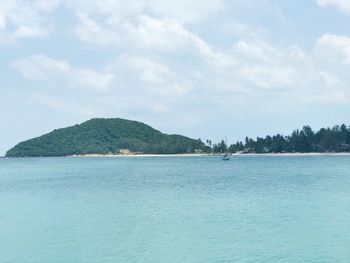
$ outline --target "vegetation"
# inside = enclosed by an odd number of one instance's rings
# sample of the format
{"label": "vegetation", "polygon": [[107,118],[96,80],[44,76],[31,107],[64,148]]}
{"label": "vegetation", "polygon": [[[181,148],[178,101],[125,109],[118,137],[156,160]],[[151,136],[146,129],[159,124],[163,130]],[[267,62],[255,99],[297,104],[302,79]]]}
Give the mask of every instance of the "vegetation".
{"label": "vegetation", "polygon": [[257,137],[256,140],[246,137],[245,142],[238,142],[227,147],[224,140],[217,144],[211,145],[211,141],[207,140],[207,145],[210,141],[210,147],[214,153],[222,153],[228,151],[232,153],[240,152],[247,153],[278,153],[289,152],[287,153],[296,152],[304,153],[315,152],[350,152],[350,128],[344,124],[335,126],[332,128],[323,128],[314,133],[310,126],[305,126],[300,130],[294,130],[292,134],[288,136],[284,136],[279,134],[272,136],[269,135],[264,138]]}
{"label": "vegetation", "polygon": [[143,123],[116,118],[117,119],[98,119],[96,118],[75,126],[55,130],[45,135],[20,143],[11,149],[6,154],[7,157],[28,157],[51,156],[63,156],[87,154],[115,154],[120,152],[120,149],[128,149],[132,152],[137,152],[149,154],[166,154],[189,153],[202,149],[206,146],[201,141],[192,139],[179,135],[170,135],[164,134]]}
{"label": "vegetation", "polygon": [[211,140],[206,140],[206,145],[200,139],[196,140],[179,135],[170,135],[164,134],[143,123],[115,118],[117,119],[92,119],[79,125],[73,126],[52,131],[51,133],[20,143],[11,149],[6,154],[7,157],[63,156],[87,154],[118,154],[121,149],[127,149],[133,152],[149,154],[173,154],[198,152],[215,153],[235,152],[248,153],[289,153],[298,152],[302,153],[317,152],[350,152],[350,127],[344,124],[335,126],[332,128],[323,128],[315,132],[309,126],[305,126],[300,130],[294,130],[292,134],[288,136],[284,136],[279,134],[271,136],[269,135],[264,138],[258,137],[254,139],[246,137],[244,142],[237,142],[229,146],[222,141],[213,145]]}

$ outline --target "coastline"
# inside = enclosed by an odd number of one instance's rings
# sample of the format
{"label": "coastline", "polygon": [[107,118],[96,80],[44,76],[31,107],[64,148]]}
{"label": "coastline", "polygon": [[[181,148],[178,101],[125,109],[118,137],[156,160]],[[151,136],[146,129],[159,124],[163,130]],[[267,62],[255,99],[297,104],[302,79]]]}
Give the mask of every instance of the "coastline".
{"label": "coastline", "polygon": [[211,156],[215,156],[217,155],[207,154],[201,154],[191,153],[189,154],[123,154],[91,154],[75,155],[67,156],[65,157],[72,158],[106,158],[131,157],[192,157]]}
{"label": "coastline", "polygon": [[[149,157],[179,157],[183,158],[190,157],[219,157],[224,155],[222,154],[215,154],[193,153],[187,154],[123,154],[125,155],[119,154],[84,154],[80,155],[58,156],[47,156],[33,157],[27,156],[29,157],[12,157],[0,156],[0,159],[10,159],[33,158],[126,158]],[[337,153],[333,152],[331,153],[245,153],[247,154],[237,153],[231,154],[228,156],[235,157],[328,157],[333,157],[331,156],[338,157],[350,157],[350,152],[341,152]]]}
{"label": "coastline", "polygon": [[[207,154],[191,153],[189,154],[129,154],[125,155],[117,154],[119,155],[109,154],[93,154],[77,155],[65,156],[71,158],[109,158],[142,157],[209,157],[222,156],[222,154]],[[231,154],[232,157],[237,156],[241,157],[242,156],[258,157],[260,156],[283,157],[301,157],[306,156],[304,157],[311,156],[350,156],[350,152],[341,152],[337,153],[251,153],[243,154],[239,153]]]}
{"label": "coastline", "polygon": [[291,156],[290,157],[296,156],[294,157],[313,156],[350,156],[350,152],[323,152],[325,153],[319,152],[321,153],[316,152],[312,152],[310,153],[256,153],[238,154],[234,154],[231,156],[274,156],[278,157],[279,156],[283,157],[283,156],[287,157]]}

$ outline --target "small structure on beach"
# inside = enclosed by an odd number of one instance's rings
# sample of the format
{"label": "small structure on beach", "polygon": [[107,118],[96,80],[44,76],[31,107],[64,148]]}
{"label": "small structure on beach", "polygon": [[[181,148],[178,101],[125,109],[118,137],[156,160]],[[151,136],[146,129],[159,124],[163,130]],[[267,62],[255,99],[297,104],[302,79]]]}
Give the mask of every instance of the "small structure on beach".
{"label": "small structure on beach", "polygon": [[122,155],[129,155],[133,153],[128,149],[119,149],[119,153]]}

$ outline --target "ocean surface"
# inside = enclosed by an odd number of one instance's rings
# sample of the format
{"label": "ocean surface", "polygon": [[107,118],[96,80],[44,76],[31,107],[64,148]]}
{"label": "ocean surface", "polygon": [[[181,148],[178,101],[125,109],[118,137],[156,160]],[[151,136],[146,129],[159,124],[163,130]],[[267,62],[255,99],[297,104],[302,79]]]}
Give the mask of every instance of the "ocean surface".
{"label": "ocean surface", "polygon": [[324,156],[283,157],[279,156],[236,156],[226,163],[217,157],[137,157],[103,158],[48,158],[0,159],[0,263],[81,263],[150,262],[337,262],[350,262],[350,157]]}

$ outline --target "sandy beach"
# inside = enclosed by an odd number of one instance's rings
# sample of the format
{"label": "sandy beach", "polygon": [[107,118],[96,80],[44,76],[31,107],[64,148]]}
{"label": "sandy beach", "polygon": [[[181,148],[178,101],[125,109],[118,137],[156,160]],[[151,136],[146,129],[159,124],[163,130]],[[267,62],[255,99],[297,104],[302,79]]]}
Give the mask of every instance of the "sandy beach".
{"label": "sandy beach", "polygon": [[[117,154],[92,154],[78,155],[66,156],[72,158],[111,158],[142,157],[199,157],[218,156],[222,156],[219,154],[200,154],[192,153],[190,154],[129,154],[125,155]],[[230,155],[233,156],[242,157],[245,156],[252,156],[256,157],[263,156],[286,157],[290,157],[317,156],[350,156],[350,152],[344,152],[340,153],[260,153],[262,154],[252,153],[245,154],[237,153]]]}

